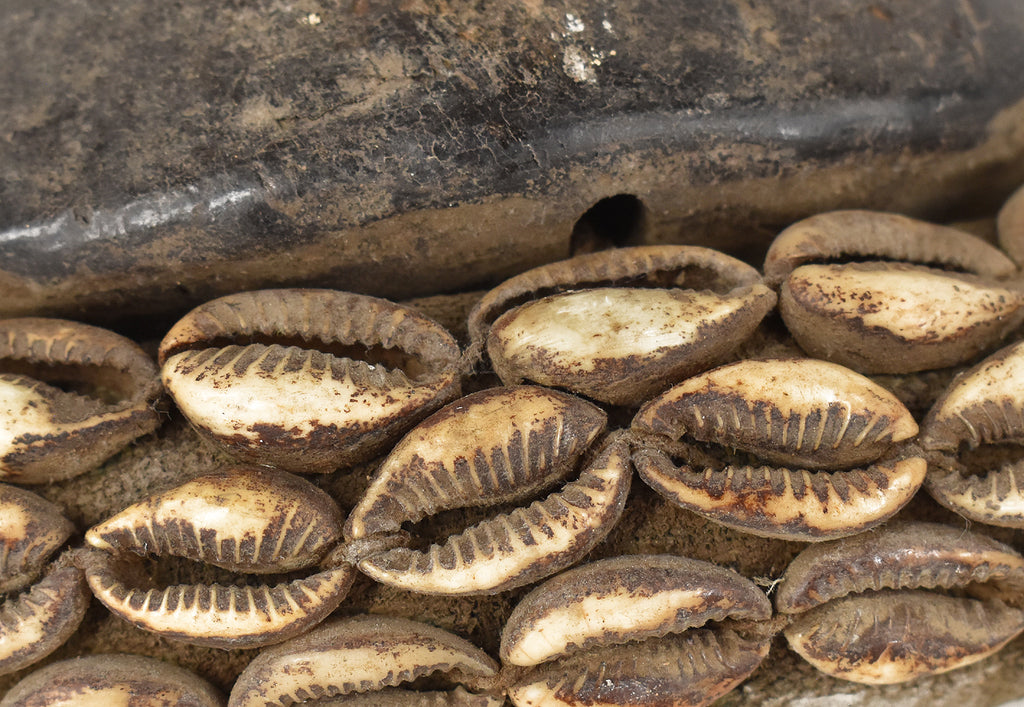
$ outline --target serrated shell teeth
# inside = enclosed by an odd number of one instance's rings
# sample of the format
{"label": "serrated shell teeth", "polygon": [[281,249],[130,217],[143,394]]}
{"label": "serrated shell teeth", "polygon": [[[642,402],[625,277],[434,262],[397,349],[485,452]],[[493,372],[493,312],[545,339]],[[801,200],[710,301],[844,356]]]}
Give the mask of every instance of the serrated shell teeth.
{"label": "serrated shell teeth", "polygon": [[621,438],[611,443],[578,478],[545,499],[488,520],[448,539],[443,545],[433,545],[425,552],[398,548],[362,559],[358,565],[360,570],[377,581],[421,593],[454,594],[494,593],[526,584],[553,573],[576,562],[606,536],[622,513],[629,488],[632,471],[627,444]]}
{"label": "serrated shell teeth", "polygon": [[[989,538],[956,528],[926,523],[897,523],[874,533],[810,546],[794,559],[778,586],[776,605],[780,612],[797,614],[785,632],[791,647],[821,671],[848,680],[872,684],[888,684],[947,671],[979,660],[995,652],[1024,629],[1024,614],[1019,605],[1024,583],[1024,559],[1008,547]],[[938,593],[956,589],[954,597]]]}
{"label": "serrated shell teeth", "polygon": [[[160,347],[163,384],[195,428],[243,460],[303,473],[322,473],[369,459],[426,415],[459,394],[458,347],[451,335],[432,320],[386,300],[337,291],[294,289],[238,293],[209,302],[193,310],[168,333]],[[370,361],[356,359],[365,354]]]}
{"label": "serrated shell teeth", "polygon": [[246,573],[283,573],[310,566],[325,556],[341,537],[342,515],[334,501],[325,493],[299,477],[273,469],[233,467],[199,477],[131,506],[89,530],[85,538],[92,547],[117,552],[133,552],[140,555],[175,555]]}
{"label": "serrated shell teeth", "polygon": [[634,556],[604,559],[568,571],[545,582],[525,597],[511,614],[502,635],[501,658],[508,665],[536,666],[511,686],[508,693],[515,705],[644,705],[652,693],[668,704],[707,704],[728,691],[750,674],[767,654],[770,632],[755,629],[742,634],[721,624],[706,625],[728,619],[746,621],[750,627],[771,617],[771,607],[765,595],[751,582],[732,571],[704,562],[673,556]]}
{"label": "serrated shell teeth", "polygon": [[[463,639],[435,627],[406,619],[379,616],[358,616],[331,622],[279,646],[263,651],[240,675],[231,693],[228,707],[285,706],[308,699],[362,693],[369,697],[382,688],[395,686],[438,671],[449,672],[456,671],[463,679],[492,678],[497,672],[497,664],[482,651]],[[488,705],[497,697],[493,696],[482,704]]]}
{"label": "serrated shell teeth", "polygon": [[192,644],[224,648],[250,648],[281,642],[319,623],[335,609],[345,597],[355,577],[354,567],[346,566],[328,570],[286,583],[273,586],[176,585],[162,589],[143,590],[126,586],[120,578],[111,555],[98,551],[89,551],[80,561],[93,594],[113,613],[143,629]]}

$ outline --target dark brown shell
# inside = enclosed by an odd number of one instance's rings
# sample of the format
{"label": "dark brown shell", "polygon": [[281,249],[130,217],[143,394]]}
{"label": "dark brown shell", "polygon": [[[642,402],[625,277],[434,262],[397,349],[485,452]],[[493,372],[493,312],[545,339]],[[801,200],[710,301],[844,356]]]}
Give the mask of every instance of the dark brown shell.
{"label": "dark brown shell", "polygon": [[504,664],[530,666],[572,653],[677,633],[726,619],[765,621],[771,617],[771,606],[764,593],[751,582],[737,573],[710,563],[672,555],[630,555],[595,561],[569,570],[546,581],[521,600],[509,617],[502,634],[500,656]]}
{"label": "dark brown shell", "polygon": [[988,537],[957,528],[933,523],[914,522],[890,524],[876,531],[841,540],[815,544],[804,549],[790,564],[777,587],[775,606],[782,613],[798,613],[849,594],[872,590],[918,588],[935,589],[966,588],[976,594],[997,598],[1021,600],[1024,596],[1024,558],[1007,546]]}
{"label": "dark brown shell", "polygon": [[509,695],[515,707],[700,707],[709,704],[735,687],[755,670],[767,654],[770,642],[767,638],[746,638],[731,630],[694,629],[685,633],[626,645],[589,651],[536,667],[509,689]]}
{"label": "dark brown shell", "polygon": [[175,585],[161,589],[128,587],[122,577],[127,574],[125,564],[106,551],[88,550],[80,553],[77,562],[84,569],[91,591],[111,612],[142,629],[191,644],[221,648],[252,648],[281,642],[302,633],[323,620],[335,610],[348,593],[356,574],[353,567],[346,565],[273,586]]}
{"label": "dark brown shell", "polygon": [[90,596],[81,570],[63,563],[54,566],[43,578],[20,596],[7,598],[0,607],[0,675],[11,673],[38,662],[61,646],[77,629],[85,614]]}
{"label": "dark brown shell", "polygon": [[136,438],[157,428],[161,420],[153,405],[161,390],[154,363],[135,343],[112,332],[71,321],[37,318],[0,320],[0,479],[26,484],[44,483],[69,478],[94,468]]}
{"label": "dark brown shell", "polygon": [[896,214],[859,210],[844,210],[818,214],[793,224],[778,235],[770,246],[764,265],[765,280],[772,287],[778,286],[798,267],[806,263],[834,260],[881,260],[909,262],[968,272],[990,278],[1007,278],[1017,273],[1016,265],[1004,254],[986,242],[965,232]]}
{"label": "dark brown shell", "polygon": [[85,701],[91,705],[100,704],[101,699],[117,705],[115,700],[130,696],[129,707],[165,707],[172,704],[176,707],[224,707],[223,696],[206,681],[194,674],[177,666],[147,657],[132,655],[104,654],[70,659],[55,663],[34,672],[17,684],[0,703],[4,707],[75,707]]}
{"label": "dark brown shell", "polygon": [[16,591],[26,586],[36,577],[55,550],[64,544],[74,530],[73,524],[63,516],[62,509],[54,504],[29,491],[5,484],[0,484],[0,565],[0,593]]}
{"label": "dark brown shell", "polygon": [[365,557],[357,564],[360,570],[379,582],[422,593],[456,595],[496,593],[537,581],[577,562],[604,539],[621,516],[629,490],[632,473],[628,446],[622,433],[611,436],[578,478],[545,499],[484,521],[422,552],[406,548],[397,548]]}
{"label": "dark brown shell", "polygon": [[1024,612],[998,603],[944,596],[923,591],[901,590],[847,596],[810,610],[796,618],[784,631],[790,646],[819,670],[835,677],[868,684],[890,684],[948,671],[980,660],[997,651],[1024,629]]}
{"label": "dark brown shell", "polygon": [[463,681],[491,677],[497,673],[497,664],[481,650],[463,639],[439,628],[402,618],[363,615],[333,621],[288,642],[262,652],[240,675],[231,692],[229,707],[284,707],[311,697],[323,698],[392,687],[438,671],[447,672],[456,671]]}
{"label": "dark brown shell", "polygon": [[364,461],[377,454],[419,420],[459,394],[459,349],[451,335],[431,319],[386,300],[337,291],[296,289],[247,292],[224,297],[196,308],[170,331],[160,346],[164,385],[195,428],[241,459],[306,473],[321,473]]}
{"label": "dark brown shell", "polygon": [[407,434],[385,459],[370,486],[346,521],[346,537],[351,540],[397,532],[403,523],[418,521],[443,510],[513,502],[529,497],[567,476],[605,427],[608,416],[597,407],[571,395],[532,386],[489,389],[461,398],[429,417]]}
{"label": "dark brown shell", "polygon": [[279,470],[255,467],[232,467],[195,478],[181,485],[133,505],[87,531],[86,540],[93,547],[114,552],[132,552],[142,555],[175,555],[245,573],[283,573],[311,566],[323,558],[341,538],[342,516],[337,504],[324,492],[303,479]]}

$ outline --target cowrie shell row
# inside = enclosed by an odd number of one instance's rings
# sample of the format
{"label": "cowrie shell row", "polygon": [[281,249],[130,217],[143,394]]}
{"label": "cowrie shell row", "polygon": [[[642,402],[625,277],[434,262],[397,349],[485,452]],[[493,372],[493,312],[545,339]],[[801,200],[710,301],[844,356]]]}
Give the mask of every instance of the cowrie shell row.
{"label": "cowrie shell row", "polygon": [[521,600],[509,617],[502,635],[500,656],[503,663],[521,666],[531,666],[571,653],[676,633],[728,618],[762,621],[771,618],[771,606],[763,592],[747,579],[732,571],[709,563],[671,555],[631,555],[596,561],[566,571],[546,581]]}
{"label": "cowrie shell row", "polygon": [[601,451],[577,478],[543,500],[482,522],[449,539],[442,545],[433,544],[424,552],[399,547],[358,561],[359,570],[381,583],[421,593],[451,595],[497,593],[535,581],[573,564],[595,547],[610,531],[623,511],[632,475],[628,446],[622,433],[609,438]]}
{"label": "cowrie shell row", "polygon": [[341,538],[342,515],[335,502],[324,492],[301,478],[277,470],[254,467],[232,467],[199,477],[131,506],[86,532],[86,542],[94,548],[115,552],[180,556],[245,573],[283,573],[311,566],[324,557]]}
{"label": "cowrie shell row", "polygon": [[94,595],[113,613],[142,629],[191,644],[222,648],[251,648],[278,643],[301,633],[320,622],[336,609],[347,594],[355,578],[355,570],[347,565],[274,586],[175,585],[161,589],[144,589],[126,586],[120,578],[121,568],[115,557],[103,551],[91,550],[83,552],[78,561],[85,571],[88,584]]}
{"label": "cowrie shell row", "polygon": [[[306,473],[322,473],[367,460],[433,410],[459,394],[458,347],[451,335],[432,320],[385,300],[334,290],[262,290],[227,296],[198,307],[174,327],[161,344],[162,377],[165,387],[194,427],[242,459]],[[410,373],[351,358],[360,349],[381,349],[387,358],[411,357]]]}
{"label": "cowrie shell row", "polygon": [[[633,455],[637,470],[646,483],[674,503],[730,527],[763,536],[795,540],[820,540],[858,533],[889,518],[911,499],[924,480],[927,465],[921,457],[890,458],[893,445],[916,435],[917,426],[909,412],[892,394],[856,373],[834,364],[810,359],[744,360],[684,381],[642,407],[631,426],[640,439]],[[741,465],[718,461],[688,439],[739,449],[797,469]],[[841,468],[874,461],[868,468],[826,472],[807,469]],[[670,452],[684,459],[678,467]]]}
{"label": "cowrie shell row", "polygon": [[319,699],[314,702],[315,707],[502,707],[505,703],[505,695],[477,694],[468,692],[460,685],[449,691],[434,691],[424,692],[394,688],[387,688],[364,694],[355,694],[329,699]]}
{"label": "cowrie shell row", "polygon": [[1002,349],[956,378],[935,403],[923,422],[920,443],[924,449],[938,453],[930,458],[930,469],[924,487],[939,503],[970,519],[993,525],[1024,528],[1024,471],[1019,463],[1009,463],[980,475],[966,475],[955,457],[962,447],[973,448],[986,444],[1010,442],[1019,444],[1024,438],[1024,342],[1018,342]]}
{"label": "cowrie shell row", "polygon": [[89,594],[82,571],[75,567],[57,565],[40,580],[19,596],[6,598],[0,606],[0,675],[11,673],[38,662],[61,646],[76,631],[84,616],[89,603]]}
{"label": "cowrie shell row", "polygon": [[673,383],[717,363],[751,333],[775,303],[775,294],[761,282],[754,268],[723,254],[695,246],[650,246],[590,254],[540,267],[512,278],[485,295],[470,314],[471,356],[486,342],[493,369],[507,386],[527,381],[563,388],[617,405],[636,405]]}
{"label": "cowrie shell row", "polygon": [[[161,391],[154,363],[135,343],[112,332],[92,326],[58,319],[25,318],[0,321],[0,479],[30,485],[66,479],[86,472],[118,452],[132,440],[159,427],[160,419],[152,404]],[[79,385],[94,389],[95,397],[70,392],[50,383]]]}
{"label": "cowrie shell row", "polygon": [[[373,691],[395,686],[438,671],[456,672],[462,680],[494,677],[498,665],[481,650],[463,639],[439,628],[402,618],[364,615],[333,621],[288,642],[264,651],[251,662],[238,678],[231,692],[229,707],[282,707],[306,700]],[[484,704],[493,704],[493,697]]]}
{"label": "cowrie shell row", "polygon": [[64,517],[60,508],[54,504],[29,491],[5,484],[0,484],[0,574],[0,593],[19,590],[26,586],[37,576],[52,553],[67,541],[75,527]]}
{"label": "cowrie shell row", "polygon": [[54,663],[29,675],[10,690],[0,703],[0,707],[172,707],[223,707],[223,698],[213,686],[193,673],[171,664],[143,656],[113,654],[82,657]]}
{"label": "cowrie shell row", "polygon": [[[962,530],[928,523],[900,523],[867,535],[811,546],[796,557],[780,583],[776,603],[781,611],[804,611],[783,631],[792,648],[820,670],[843,679],[870,684],[891,684],[968,665],[994,653],[1024,629],[1024,612],[1017,606],[1007,606],[1005,599],[1019,605],[1024,574],[1024,559],[1003,544]],[[950,596],[922,590],[918,587],[963,590],[965,595]]]}

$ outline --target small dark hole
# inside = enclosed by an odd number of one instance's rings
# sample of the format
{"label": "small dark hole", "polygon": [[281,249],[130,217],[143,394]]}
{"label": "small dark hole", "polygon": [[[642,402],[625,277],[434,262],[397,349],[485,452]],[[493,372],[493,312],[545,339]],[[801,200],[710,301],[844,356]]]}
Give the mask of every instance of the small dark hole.
{"label": "small dark hole", "polygon": [[646,224],[646,209],[640,199],[630,194],[620,194],[602,199],[595,204],[578,219],[571,234],[570,249],[573,255],[588,253],[615,247],[621,247],[638,243],[642,238]]}

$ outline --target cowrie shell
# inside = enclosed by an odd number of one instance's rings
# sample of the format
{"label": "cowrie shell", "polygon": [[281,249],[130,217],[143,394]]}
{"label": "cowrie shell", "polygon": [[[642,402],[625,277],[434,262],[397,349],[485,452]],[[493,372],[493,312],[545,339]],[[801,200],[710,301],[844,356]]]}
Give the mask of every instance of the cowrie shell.
{"label": "cowrie shell", "polygon": [[[677,504],[730,527],[763,536],[799,540],[821,540],[860,532],[889,518],[913,496],[925,478],[926,462],[917,456],[896,457],[898,443],[914,437],[918,428],[909,412],[893,395],[860,375],[834,364],[810,359],[746,360],[722,367],[683,382],[645,405],[634,419],[632,429],[640,438],[633,456],[639,474],[654,489]],[[737,449],[779,467],[731,460],[724,449]],[[677,467],[673,455],[683,460]]]}
{"label": "cowrie shell", "polygon": [[951,366],[984,352],[1024,321],[1024,290],[1010,278],[1017,273],[1013,262],[994,247],[967,233],[893,214],[864,211],[841,211],[817,215],[789,227],[771,244],[765,263],[766,281],[779,284],[779,310],[790,332],[807,353],[868,373],[905,373]]}
{"label": "cowrie shell", "polygon": [[[467,641],[447,631],[411,620],[393,617],[363,615],[332,621],[288,642],[261,652],[240,675],[231,692],[229,707],[283,707],[310,699],[365,693],[367,698],[376,697],[378,701],[364,704],[382,704],[383,695],[377,692],[383,688],[396,686],[436,672],[455,672],[462,681],[478,681],[496,676],[498,666],[490,657]],[[500,696],[492,694],[480,701],[465,697],[465,690],[454,704],[492,707],[502,704]],[[430,705],[435,696],[428,696],[426,702],[413,702],[418,705]]]}
{"label": "cowrie shell", "polygon": [[22,484],[37,484],[66,479],[84,473],[105,461],[134,439],[159,427],[160,418],[152,406],[161,389],[154,364],[134,342],[104,329],[60,319],[22,318],[0,321],[0,479]]}
{"label": "cowrie shell", "polygon": [[292,289],[238,293],[201,305],[176,324],[160,344],[163,384],[195,428],[240,459],[305,473],[325,473],[372,458],[427,414],[459,394],[458,345],[441,326],[414,311],[382,299],[338,291]]}
{"label": "cowrie shell", "polygon": [[763,622],[771,617],[771,606],[764,594],[748,580],[731,571],[708,563],[674,556],[621,556],[577,567],[546,581],[525,597],[510,616],[502,636],[501,658],[508,665],[536,666],[510,686],[509,695],[516,707],[539,705],[707,705],[746,678],[768,653],[769,631],[747,631],[719,623],[709,629],[708,622],[736,621]]}
{"label": "cowrie shell", "polygon": [[[901,523],[865,535],[809,546],[794,559],[780,582],[775,606],[786,613],[801,612],[784,631],[791,647],[821,671],[843,679],[870,684],[888,684],[955,669],[992,655],[1024,629],[1024,614],[1019,605],[1024,582],[1024,558],[999,542],[955,528],[930,523]],[[952,589],[958,594],[948,595],[939,592]]]}
{"label": "cowrie shell", "polygon": [[224,699],[213,686],[198,676],[177,666],[147,657],[119,654],[105,654],[75,658],[51,664],[29,675],[10,690],[0,703],[1,707],[172,707],[221,707]]}
{"label": "cowrie shell", "polygon": [[[408,434],[385,461],[365,495],[352,512],[346,525],[346,535],[353,547],[366,546],[367,551],[357,550],[359,569],[377,581],[417,592],[439,594],[471,594],[494,593],[532,582],[576,562],[606,536],[622,512],[632,475],[627,444],[620,433],[590,449],[607,422],[605,414],[590,403],[560,392],[530,386],[484,390],[448,405]],[[582,466],[578,478],[542,499],[486,520],[423,551],[397,547],[378,552],[367,542],[397,533],[400,524],[448,509],[524,501]]]}
{"label": "cowrie shell", "polygon": [[510,279],[484,296],[470,314],[469,329],[477,350],[485,341],[493,369],[507,386],[527,381],[565,389],[616,405],[636,405],[674,383],[722,361],[742,340],[748,337],[775,303],[775,294],[761,282],[756,270],[726,255],[695,246],[647,246],[589,254],[537,268]]}
{"label": "cowrie shell", "polygon": [[124,578],[123,558],[131,554],[175,555],[246,573],[284,573],[309,567],[324,557],[341,537],[341,513],[328,495],[297,476],[273,469],[232,468],[203,476],[132,506],[88,531],[86,541],[96,549],[82,554],[80,561],[93,594],[114,613],[144,629],[193,644],[220,647],[251,647],[284,641],[321,621],[341,603],[355,578],[355,571],[350,565],[328,568],[308,576],[271,586],[175,585],[163,588],[132,587]]}
{"label": "cowrie shell", "polygon": [[969,475],[957,457],[964,448],[973,449],[986,444],[1020,443],[1024,438],[1024,344],[1019,342],[1002,349],[958,377],[936,401],[923,422],[920,445],[931,452],[925,488],[939,503],[972,520],[996,526],[1024,527],[1024,469],[1019,461],[1005,463],[980,475]]}

